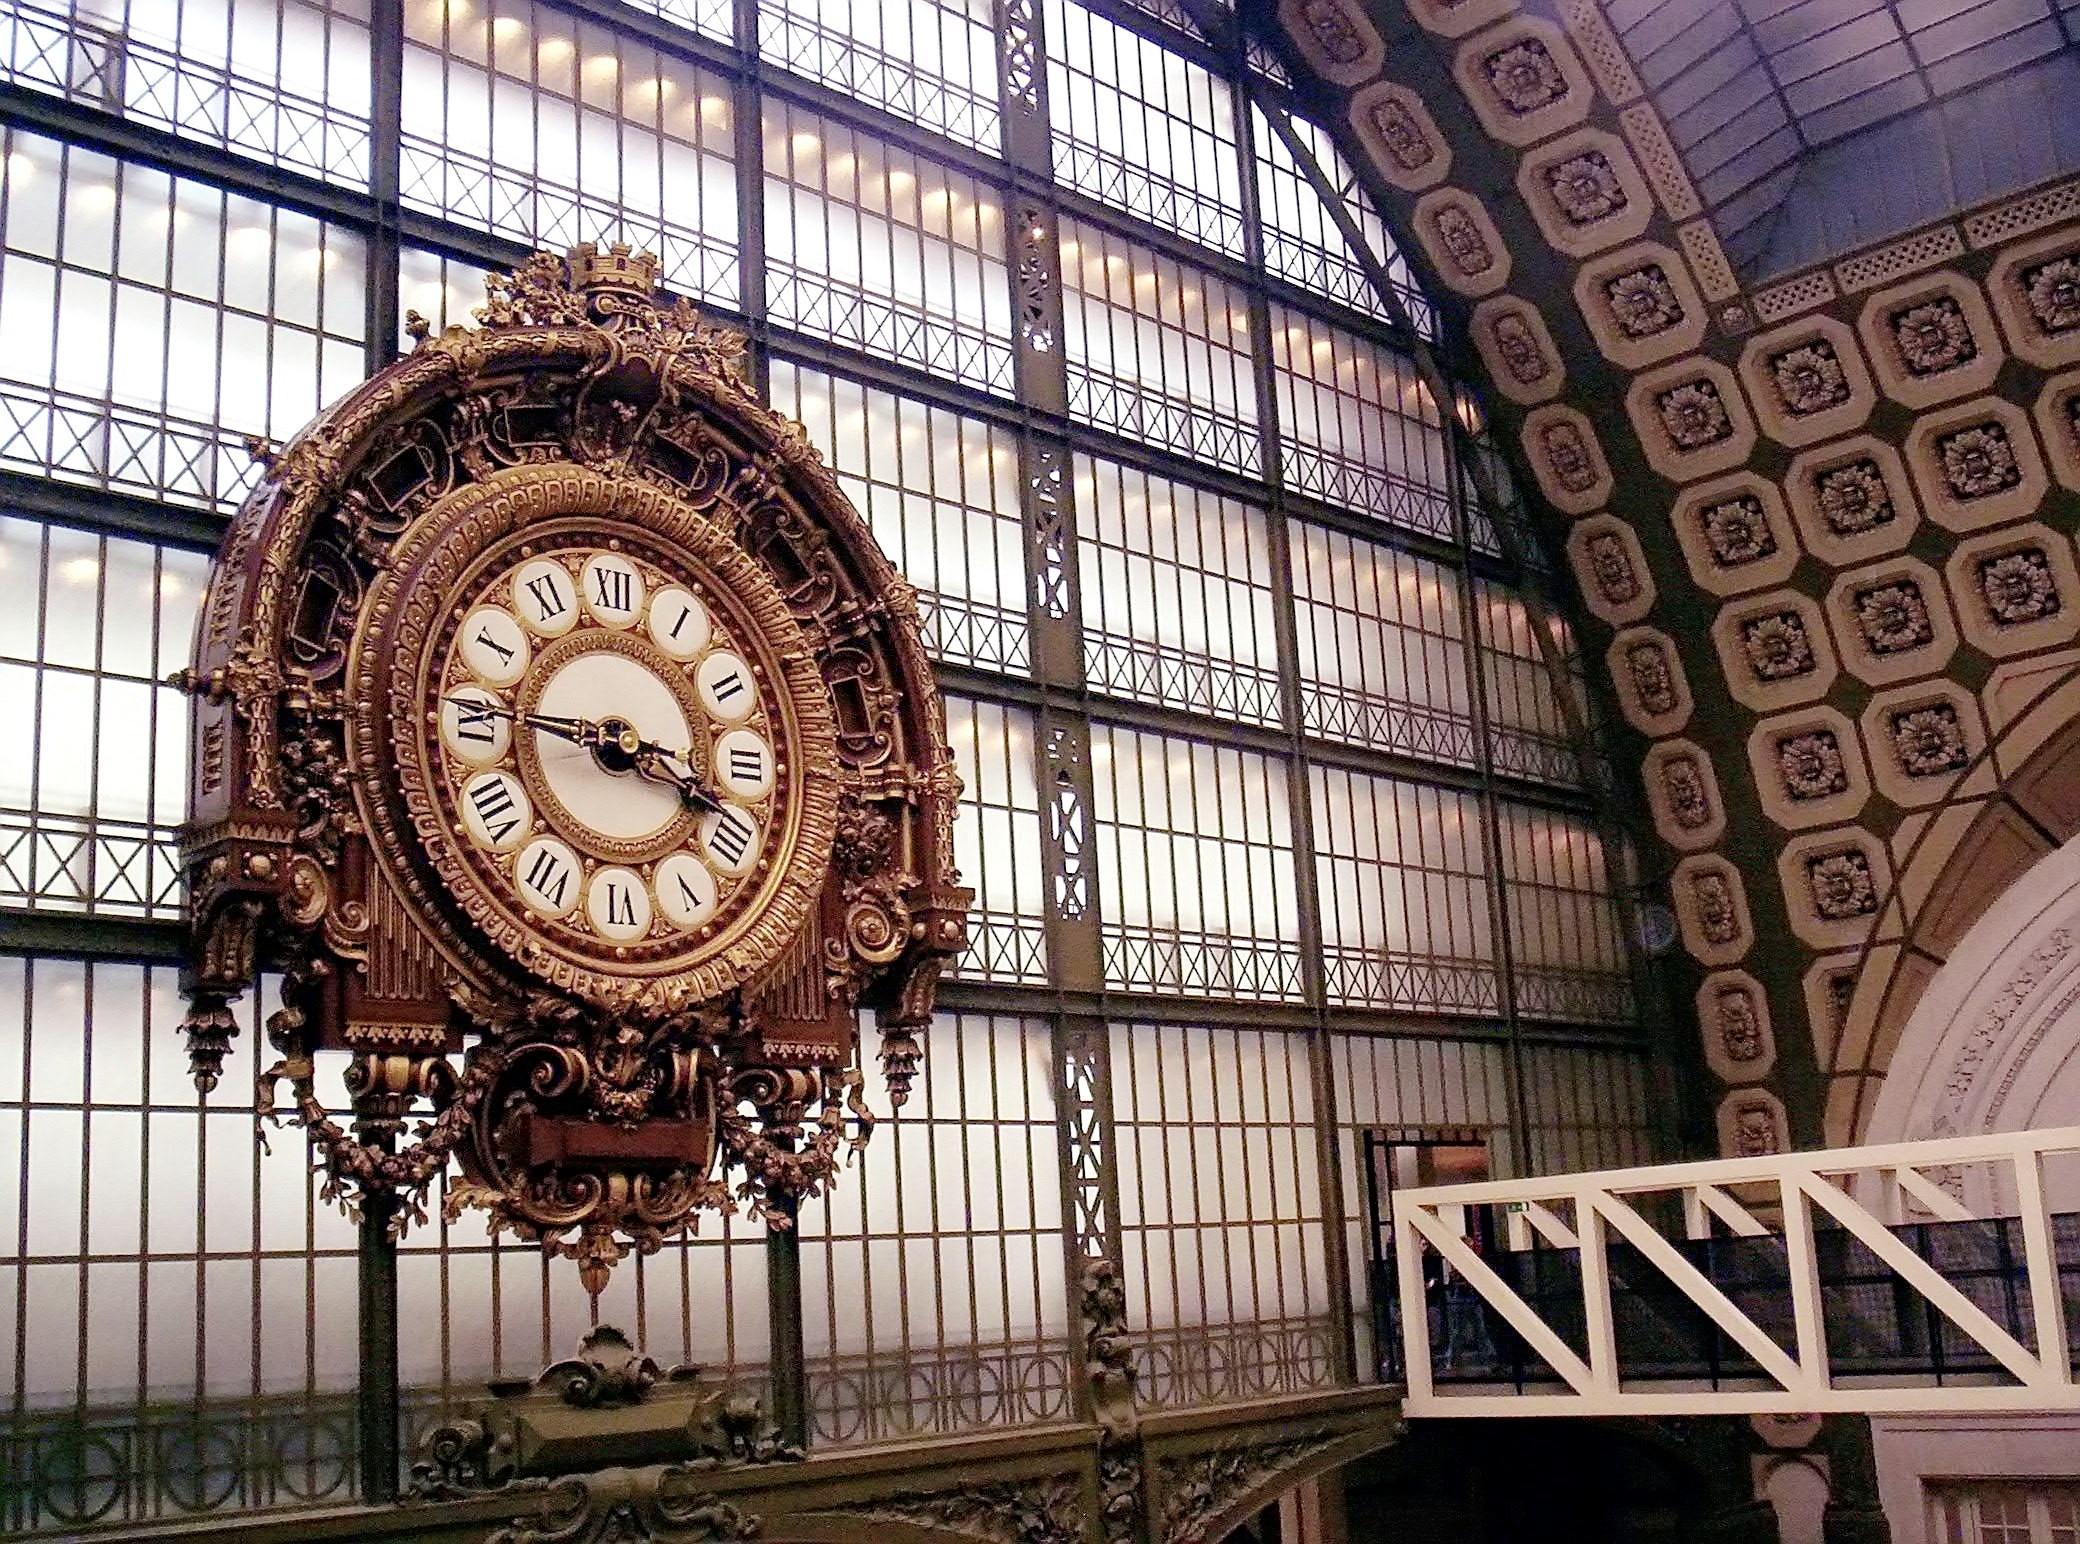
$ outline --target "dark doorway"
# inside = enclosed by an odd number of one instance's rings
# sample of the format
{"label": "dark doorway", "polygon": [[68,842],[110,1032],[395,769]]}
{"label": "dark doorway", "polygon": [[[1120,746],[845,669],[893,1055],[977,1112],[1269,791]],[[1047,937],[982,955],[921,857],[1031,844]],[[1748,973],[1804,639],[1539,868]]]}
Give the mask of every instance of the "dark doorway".
{"label": "dark doorway", "polygon": [[1655,1544],[1691,1539],[1712,1504],[1698,1470],[1660,1445],[1636,1439],[1601,1423],[1531,1420],[1415,1422],[1400,1443],[1355,1462],[1344,1474],[1349,1544]]}

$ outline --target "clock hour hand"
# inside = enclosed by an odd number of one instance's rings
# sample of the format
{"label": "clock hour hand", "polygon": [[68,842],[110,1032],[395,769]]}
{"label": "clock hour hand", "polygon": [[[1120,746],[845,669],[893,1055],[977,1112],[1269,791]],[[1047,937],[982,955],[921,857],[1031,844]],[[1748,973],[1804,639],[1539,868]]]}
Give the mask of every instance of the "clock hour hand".
{"label": "clock hour hand", "polygon": [[[590,747],[597,763],[606,771],[617,774],[632,772],[643,778],[673,786],[685,802],[713,813],[721,813],[723,803],[693,778],[686,756],[647,739],[626,719],[616,716],[594,723],[578,720],[552,722],[573,725],[578,732],[570,737]],[[532,715],[523,721],[542,727]],[[548,732],[563,733],[559,727]]]}

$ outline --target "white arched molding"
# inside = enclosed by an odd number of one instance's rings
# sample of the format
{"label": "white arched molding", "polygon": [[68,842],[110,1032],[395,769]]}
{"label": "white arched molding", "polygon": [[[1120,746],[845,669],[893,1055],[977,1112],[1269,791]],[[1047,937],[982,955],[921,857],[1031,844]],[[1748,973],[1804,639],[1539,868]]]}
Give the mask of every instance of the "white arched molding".
{"label": "white arched molding", "polygon": [[[1977,918],[1932,977],[1904,1027],[1861,1138],[1867,1144],[2080,1124],[2080,836],[2028,868]],[[1941,1544],[1930,1518],[1932,1487],[1997,1480],[2027,1488],[2080,1475],[2080,1417],[2035,1415],[1960,1417],[1878,1417],[1872,1423],[1877,1485],[1895,1544]],[[2080,1209],[2080,1164],[2046,1171],[2047,1194],[2054,1210]],[[1961,1172],[1967,1205],[2012,1212],[2015,1197],[1991,1194],[1982,1169]]]}
{"label": "white arched molding", "polygon": [[[1861,1138],[1871,1144],[2080,1124],[2080,838],[2074,838],[2025,871],[1970,927],[1929,982],[1903,1028]],[[2080,1209],[2080,1168],[2047,1172],[2054,1210]],[[1991,1204],[2008,1198],[1967,1194],[1967,1204]]]}

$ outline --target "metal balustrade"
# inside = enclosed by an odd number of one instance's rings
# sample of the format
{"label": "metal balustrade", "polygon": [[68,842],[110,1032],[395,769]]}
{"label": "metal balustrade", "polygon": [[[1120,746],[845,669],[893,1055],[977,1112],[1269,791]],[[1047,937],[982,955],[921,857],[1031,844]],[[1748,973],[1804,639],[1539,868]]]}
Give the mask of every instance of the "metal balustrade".
{"label": "metal balustrade", "polygon": [[2080,1127],[1421,1189],[1393,1194],[1391,1245],[1371,1262],[1383,1376],[1406,1381],[1409,1417],[1710,1414],[1826,1411],[1876,1413],[2080,1409],[2080,1211],[2055,1212],[2047,1194],[2073,1192],[2080,1173]]}

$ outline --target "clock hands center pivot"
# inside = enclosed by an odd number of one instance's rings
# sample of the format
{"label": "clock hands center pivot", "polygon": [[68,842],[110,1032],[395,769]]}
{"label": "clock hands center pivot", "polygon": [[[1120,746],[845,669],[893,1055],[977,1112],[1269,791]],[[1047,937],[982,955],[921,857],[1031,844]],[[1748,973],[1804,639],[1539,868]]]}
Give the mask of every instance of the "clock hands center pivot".
{"label": "clock hands center pivot", "polygon": [[688,753],[674,752],[644,737],[627,719],[613,715],[598,721],[519,712],[503,705],[453,697],[446,699],[461,708],[511,720],[590,750],[596,763],[611,775],[633,774],[674,787],[687,803],[711,813],[721,813],[723,802],[701,785],[689,771],[680,773],[672,763],[690,765]]}

